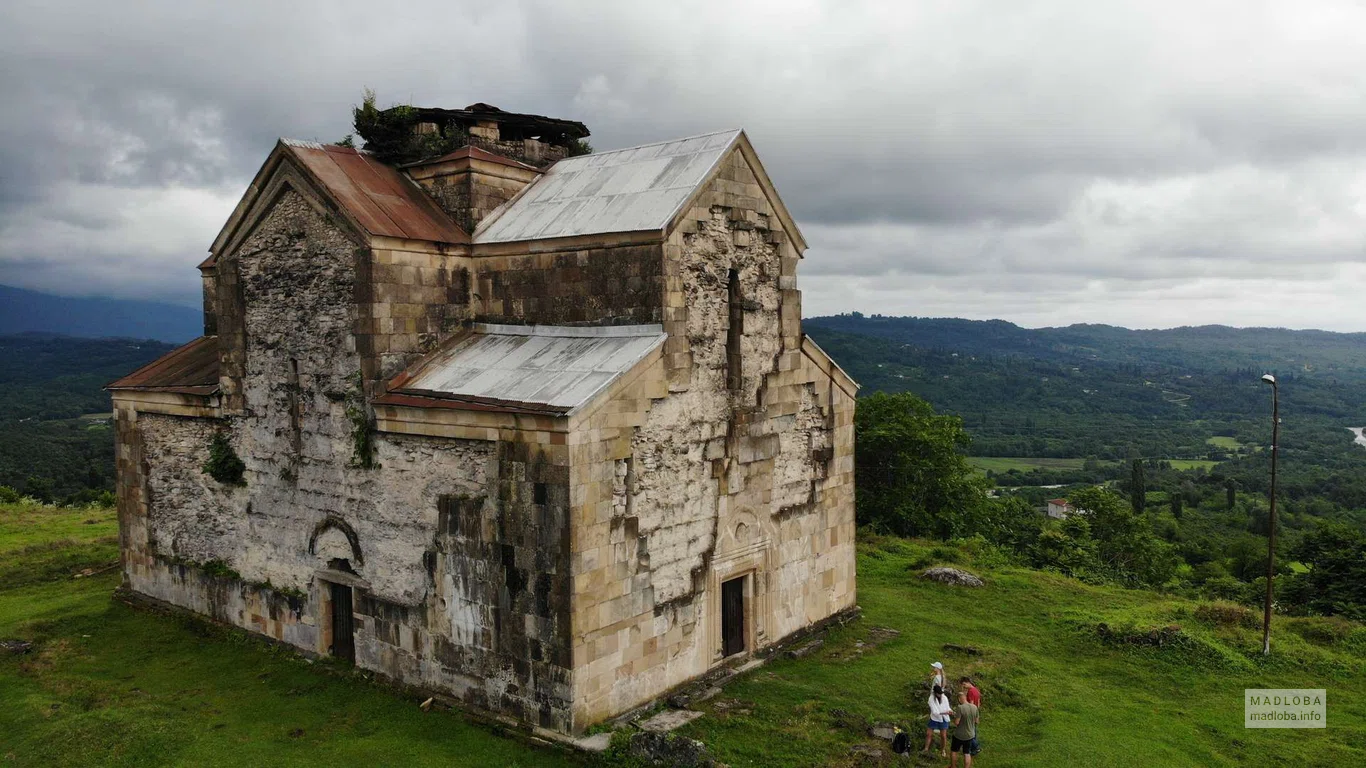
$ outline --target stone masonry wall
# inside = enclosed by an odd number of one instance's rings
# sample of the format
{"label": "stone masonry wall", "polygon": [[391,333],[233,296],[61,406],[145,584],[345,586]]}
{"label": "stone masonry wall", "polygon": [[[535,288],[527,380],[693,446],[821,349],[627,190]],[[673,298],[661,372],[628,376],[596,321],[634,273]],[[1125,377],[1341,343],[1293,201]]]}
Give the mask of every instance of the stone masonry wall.
{"label": "stone masonry wall", "polygon": [[637,705],[721,662],[719,584],[728,578],[747,577],[747,648],[754,650],[854,604],[852,475],[852,401],[802,349],[799,296],[795,288],[796,256],[741,153],[736,151],[666,245],[664,323],[669,334],[660,363],[589,418],[581,433],[572,435],[575,471],[571,485],[578,520],[572,545],[575,575],[575,728]]}
{"label": "stone masonry wall", "polygon": [[543,142],[533,139],[493,140],[472,135],[467,142],[471,145],[484,149],[490,152],[538,167],[547,166],[567,156],[568,152],[565,147]]}
{"label": "stone masonry wall", "polygon": [[472,233],[487,216],[518,193],[539,175],[533,170],[519,168],[511,168],[491,162],[466,159],[452,164],[435,164],[429,167],[418,167],[409,170],[410,176],[422,186],[448,215],[466,232]]}
{"label": "stone masonry wall", "polygon": [[[285,193],[226,262],[237,276],[236,316],[241,326],[239,408],[224,419],[183,418],[127,409],[119,427],[121,466],[121,517],[126,525],[125,576],[133,590],[321,653],[327,650],[326,574],[343,559],[357,580],[356,663],[405,682],[447,690],[476,706],[505,712],[552,727],[567,727],[571,697],[568,668],[567,471],[523,444],[373,433],[372,467],[357,448],[357,415],[365,416],[360,353],[355,342],[358,268],[354,243],[295,193]],[[245,487],[226,487],[201,472],[212,434],[223,429],[246,466]]]}
{"label": "stone masonry wall", "polygon": [[441,340],[461,329],[463,323],[472,317],[471,290],[471,260],[467,257],[432,251],[373,248],[369,259],[360,261],[356,330],[356,346],[369,391],[373,394],[386,381],[439,345]]}
{"label": "stone masonry wall", "polygon": [[486,256],[476,259],[475,292],[481,299],[477,319],[490,322],[560,324],[564,325],[658,323],[662,320],[661,299],[664,283],[661,247],[657,244],[589,247],[578,250],[507,256]]}
{"label": "stone masonry wall", "polygon": [[[263,383],[257,375],[263,365],[279,365],[290,360],[287,353],[280,359],[287,340],[306,335],[312,338],[309,358],[298,362],[306,369],[328,369],[343,376],[360,369],[353,330],[357,315],[358,262],[363,262],[361,244],[322,215],[299,192],[286,189],[255,229],[231,254],[220,254],[217,266],[221,384],[229,413],[242,413],[248,398],[259,403],[271,393],[259,391]],[[255,382],[255,397],[245,391]]]}

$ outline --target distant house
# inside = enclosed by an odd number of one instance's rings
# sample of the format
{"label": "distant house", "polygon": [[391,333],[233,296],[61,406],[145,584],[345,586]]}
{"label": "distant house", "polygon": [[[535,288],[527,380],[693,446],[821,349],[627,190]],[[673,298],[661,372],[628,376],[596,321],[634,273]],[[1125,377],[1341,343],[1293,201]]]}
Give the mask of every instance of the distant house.
{"label": "distant house", "polygon": [[1062,498],[1047,500],[1047,508],[1046,513],[1048,517],[1058,519],[1065,519],[1077,511],[1069,502],[1067,499]]}

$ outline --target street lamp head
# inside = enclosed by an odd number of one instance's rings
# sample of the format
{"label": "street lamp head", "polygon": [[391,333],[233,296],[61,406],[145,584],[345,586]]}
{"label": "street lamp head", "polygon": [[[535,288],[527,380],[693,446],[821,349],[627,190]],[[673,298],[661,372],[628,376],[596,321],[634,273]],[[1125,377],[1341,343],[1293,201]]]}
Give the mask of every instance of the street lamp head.
{"label": "street lamp head", "polygon": [[1276,381],[1275,377],[1271,374],[1265,374],[1260,378],[1263,382],[1276,386]]}

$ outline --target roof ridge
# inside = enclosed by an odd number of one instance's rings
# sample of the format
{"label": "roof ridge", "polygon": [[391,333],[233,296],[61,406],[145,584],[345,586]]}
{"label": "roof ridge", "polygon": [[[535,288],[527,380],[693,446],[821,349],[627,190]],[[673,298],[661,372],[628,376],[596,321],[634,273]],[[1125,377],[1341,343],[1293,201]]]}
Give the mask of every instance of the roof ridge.
{"label": "roof ridge", "polygon": [[564,158],[556,164],[579,159],[585,159],[597,157],[604,155],[636,150],[659,145],[679,143],[696,139],[726,134],[737,135],[743,132],[743,128],[737,128],[710,132],[706,133],[653,142],[610,150],[596,151],[590,154]]}
{"label": "roof ridge", "polygon": [[279,137],[279,141],[287,146],[299,148],[323,150],[334,149],[350,150],[358,154],[367,155],[373,155],[373,152],[362,148],[352,147],[348,147],[340,144],[319,142],[314,140],[304,140],[285,137]]}
{"label": "roof ridge", "polygon": [[662,324],[605,325],[589,326],[568,326],[544,324],[521,325],[488,323],[472,323],[472,330],[476,333],[499,335],[597,338],[614,337],[655,336],[664,332]]}

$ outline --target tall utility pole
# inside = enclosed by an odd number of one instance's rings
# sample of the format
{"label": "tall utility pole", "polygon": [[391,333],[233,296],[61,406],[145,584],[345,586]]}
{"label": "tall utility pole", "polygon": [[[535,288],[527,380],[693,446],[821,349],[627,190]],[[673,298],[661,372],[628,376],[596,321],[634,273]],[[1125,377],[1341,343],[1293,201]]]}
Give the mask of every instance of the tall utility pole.
{"label": "tall utility pole", "polygon": [[1276,473],[1278,454],[1278,388],[1275,376],[1266,373],[1261,380],[1271,385],[1273,392],[1273,425],[1271,451],[1271,471],[1268,530],[1268,554],[1264,611],[1263,655],[1269,655],[1270,647],[1270,635],[1275,564],[1276,508]]}

